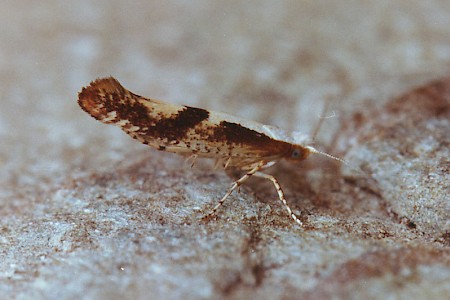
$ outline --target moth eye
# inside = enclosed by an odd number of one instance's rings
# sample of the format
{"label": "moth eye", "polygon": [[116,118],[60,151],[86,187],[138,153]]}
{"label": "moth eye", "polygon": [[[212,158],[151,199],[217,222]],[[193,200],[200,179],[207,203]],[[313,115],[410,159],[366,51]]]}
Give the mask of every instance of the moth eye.
{"label": "moth eye", "polygon": [[295,159],[300,157],[300,150],[298,149],[294,149],[291,155],[291,157]]}

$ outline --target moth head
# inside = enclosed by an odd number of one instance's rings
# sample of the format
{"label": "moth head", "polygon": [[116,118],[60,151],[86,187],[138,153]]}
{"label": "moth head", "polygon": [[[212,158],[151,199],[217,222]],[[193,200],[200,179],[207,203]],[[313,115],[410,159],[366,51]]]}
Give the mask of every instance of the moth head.
{"label": "moth head", "polygon": [[290,151],[286,156],[285,158],[289,160],[293,160],[300,161],[306,159],[309,154],[309,152],[305,147],[297,146],[293,146],[290,150]]}

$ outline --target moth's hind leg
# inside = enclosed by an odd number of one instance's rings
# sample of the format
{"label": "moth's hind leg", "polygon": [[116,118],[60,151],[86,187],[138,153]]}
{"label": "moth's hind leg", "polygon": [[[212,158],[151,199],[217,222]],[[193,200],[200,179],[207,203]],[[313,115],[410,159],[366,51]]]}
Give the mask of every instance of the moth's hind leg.
{"label": "moth's hind leg", "polygon": [[249,171],[239,179],[233,183],[229,190],[212,210],[208,215],[204,216],[204,219],[207,219],[215,215],[216,211],[222,206],[224,202],[231,194],[234,190],[239,188],[245,181],[257,172],[264,167],[265,163],[258,163],[254,168]]}
{"label": "moth's hind leg", "polygon": [[297,223],[301,226],[303,225],[301,221],[299,219],[292,211],[292,210],[287,203],[284,194],[280,185],[276,179],[276,178],[271,175],[266,174],[261,172],[255,172],[254,175],[258,177],[267,179],[271,181],[274,185],[278,194],[280,200],[283,204],[288,212],[288,213],[296,223]]}
{"label": "moth's hind leg", "polygon": [[185,160],[186,165],[187,164],[190,164],[190,166],[192,169],[195,164],[196,160],[198,156],[198,154],[194,153],[192,153],[192,154],[188,156]]}

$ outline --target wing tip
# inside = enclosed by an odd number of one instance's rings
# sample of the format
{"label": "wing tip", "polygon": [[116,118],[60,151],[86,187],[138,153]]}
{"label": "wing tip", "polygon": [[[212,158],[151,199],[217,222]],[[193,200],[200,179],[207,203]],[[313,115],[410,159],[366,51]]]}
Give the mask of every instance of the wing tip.
{"label": "wing tip", "polygon": [[106,77],[104,78],[99,78],[93,81],[87,86],[82,88],[78,95],[78,103],[81,108],[86,112],[92,116],[97,119],[101,119],[105,113],[104,109],[105,103],[109,98],[107,95],[117,94],[122,95],[125,91],[125,90],[118,80],[112,77]]}

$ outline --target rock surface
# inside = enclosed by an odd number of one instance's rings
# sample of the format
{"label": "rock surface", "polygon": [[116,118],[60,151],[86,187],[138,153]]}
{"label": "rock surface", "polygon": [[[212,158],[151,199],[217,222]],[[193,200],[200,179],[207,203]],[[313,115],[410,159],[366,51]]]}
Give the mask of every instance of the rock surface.
{"label": "rock surface", "polygon": [[[439,1],[347,1],[166,1],[18,1],[0,3],[0,73],[1,83],[0,138],[0,293],[6,299],[240,299],[413,298],[441,299],[450,296],[450,203],[449,196],[450,94],[450,3]],[[347,159],[354,169],[315,156],[300,165],[280,164],[268,171],[279,179],[289,203],[306,225],[300,228],[287,215],[270,183],[253,178],[226,202],[215,219],[204,223],[201,219],[225,193],[234,178],[221,170],[213,170],[209,161],[200,161],[191,169],[180,156],[155,151],[132,140],[115,127],[103,125],[86,115],[76,104],[77,92],[95,78],[110,75],[117,77],[128,89],[144,96],[221,111],[284,128],[311,133],[320,116],[326,117],[317,138],[318,148]],[[327,111],[321,112],[325,102],[332,102]]]}

